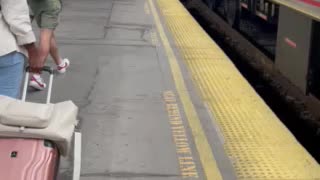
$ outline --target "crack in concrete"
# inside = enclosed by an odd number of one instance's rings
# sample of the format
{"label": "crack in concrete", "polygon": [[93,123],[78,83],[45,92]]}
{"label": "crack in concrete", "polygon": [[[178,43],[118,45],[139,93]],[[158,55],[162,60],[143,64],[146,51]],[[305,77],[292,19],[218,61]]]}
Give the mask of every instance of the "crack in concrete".
{"label": "crack in concrete", "polygon": [[141,177],[139,178],[146,177],[180,177],[180,175],[174,174],[169,174],[145,173],[126,172],[111,172],[107,171],[105,172],[87,173],[81,174],[81,177],[105,177],[122,178],[134,178]]}
{"label": "crack in concrete", "polygon": [[130,23],[115,22],[112,22],[111,20],[110,25],[111,26],[117,25],[120,26],[124,26],[131,27],[129,26],[133,27],[131,26],[138,27],[147,28],[151,29],[152,27],[152,25],[144,24]]}
{"label": "crack in concrete", "polygon": [[84,111],[92,102],[91,98],[90,98],[92,95],[97,84],[97,79],[100,73],[99,71],[99,67],[97,67],[95,74],[94,74],[92,82],[93,82],[90,87],[90,89],[89,89],[87,94],[85,95],[83,99],[84,99],[84,103],[79,106],[78,104],[79,110],[78,117],[77,117],[79,121],[77,128],[77,129],[81,129],[82,127],[82,123],[83,119],[81,115],[83,115],[81,114],[86,112]]}

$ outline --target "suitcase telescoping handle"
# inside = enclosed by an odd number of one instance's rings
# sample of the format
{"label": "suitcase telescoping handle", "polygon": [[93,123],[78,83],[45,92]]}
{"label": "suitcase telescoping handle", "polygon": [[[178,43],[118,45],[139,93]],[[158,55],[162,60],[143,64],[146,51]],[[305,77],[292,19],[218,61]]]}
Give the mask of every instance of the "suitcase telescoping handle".
{"label": "suitcase telescoping handle", "polygon": [[[48,66],[44,66],[41,71],[44,72],[48,72],[50,76],[49,77],[49,83],[48,90],[47,94],[46,103],[49,104],[51,100],[52,87],[53,79],[53,73],[54,73],[52,68]],[[28,83],[29,81],[30,67],[28,67],[30,66],[26,67],[26,73],[24,81],[23,91],[22,96],[22,101],[25,101],[26,99]]]}

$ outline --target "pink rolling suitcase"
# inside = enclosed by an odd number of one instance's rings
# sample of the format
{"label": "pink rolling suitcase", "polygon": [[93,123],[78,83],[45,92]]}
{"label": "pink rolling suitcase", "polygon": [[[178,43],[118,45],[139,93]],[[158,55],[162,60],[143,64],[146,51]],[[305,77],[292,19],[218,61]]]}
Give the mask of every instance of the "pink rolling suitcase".
{"label": "pink rolling suitcase", "polygon": [[57,174],[59,162],[59,154],[57,149],[50,141],[34,139],[13,139],[8,138],[6,139],[0,139],[0,173],[1,179],[6,180],[55,180]]}
{"label": "pink rolling suitcase", "polygon": [[[60,156],[57,147],[51,142],[46,140],[40,139],[33,139],[11,138],[0,138],[0,179],[3,180],[55,180],[58,171],[59,161]],[[47,102],[48,104],[50,102],[52,86],[53,76],[53,72],[51,68],[45,67],[47,68],[42,69],[50,73],[50,80],[48,89]],[[26,97],[27,85],[29,74],[27,70],[23,92],[22,99],[24,101]]]}

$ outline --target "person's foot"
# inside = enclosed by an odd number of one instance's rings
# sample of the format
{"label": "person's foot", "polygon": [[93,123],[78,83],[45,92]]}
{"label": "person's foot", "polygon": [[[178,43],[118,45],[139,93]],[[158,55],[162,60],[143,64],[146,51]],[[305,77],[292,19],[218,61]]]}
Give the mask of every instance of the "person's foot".
{"label": "person's foot", "polygon": [[66,72],[66,70],[69,66],[70,65],[70,61],[69,60],[65,58],[64,60],[63,58],[61,64],[57,66],[57,72],[61,73],[61,74]]}
{"label": "person's foot", "polygon": [[43,80],[39,74],[33,74],[31,77],[29,84],[29,86],[30,86],[38,90],[44,90],[46,87],[46,83],[43,82]]}

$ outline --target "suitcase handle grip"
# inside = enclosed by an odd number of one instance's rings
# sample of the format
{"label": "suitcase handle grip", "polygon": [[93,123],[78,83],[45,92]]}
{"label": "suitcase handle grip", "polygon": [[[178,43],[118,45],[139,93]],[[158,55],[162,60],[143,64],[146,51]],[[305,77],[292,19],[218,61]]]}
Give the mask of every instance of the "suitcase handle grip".
{"label": "suitcase handle grip", "polygon": [[[49,74],[53,74],[54,73],[53,69],[49,66],[45,66],[40,70],[43,72],[48,72]],[[29,74],[31,69],[30,66],[27,66],[26,68],[26,72],[29,72]]]}
{"label": "suitcase handle grip", "polygon": [[[54,72],[52,68],[48,66],[44,66],[41,70],[43,72],[48,72],[50,76],[49,79],[49,83],[47,95],[46,102],[46,104],[49,104],[51,100],[52,86],[53,80],[53,76]],[[28,65],[26,68],[26,72],[24,82],[22,97],[22,101],[25,101],[26,99],[28,83],[29,80],[30,68]]]}

